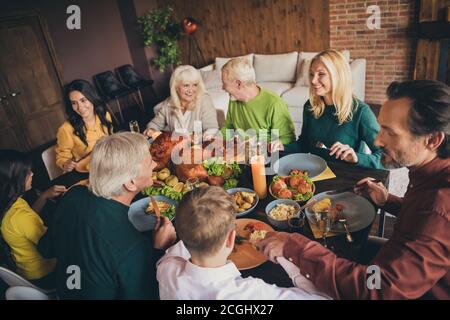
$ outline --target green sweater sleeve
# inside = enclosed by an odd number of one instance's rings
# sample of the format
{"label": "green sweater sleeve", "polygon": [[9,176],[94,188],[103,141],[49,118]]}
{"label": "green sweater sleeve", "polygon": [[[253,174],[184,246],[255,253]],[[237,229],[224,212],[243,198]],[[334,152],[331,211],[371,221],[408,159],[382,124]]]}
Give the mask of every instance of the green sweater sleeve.
{"label": "green sweater sleeve", "polygon": [[371,168],[382,169],[383,167],[381,164],[381,154],[382,152],[380,148],[374,145],[374,141],[380,129],[380,127],[377,121],[375,116],[368,105],[363,104],[361,107],[362,108],[359,123],[359,133],[361,140],[365,142],[371,151],[371,154],[367,154],[359,150],[355,150],[358,157],[358,161],[357,165],[362,167]]}
{"label": "green sweater sleeve", "polygon": [[285,152],[294,153],[298,153],[302,152],[305,153],[309,152],[308,139],[309,141],[309,125],[310,121],[311,113],[309,110],[309,104],[305,103],[303,110],[303,120],[301,132],[297,140],[291,143],[287,144],[284,145],[284,150]]}
{"label": "green sweater sleeve", "polygon": [[295,130],[293,122],[286,103],[282,99],[278,100],[280,101],[274,102],[272,116],[272,129],[276,129],[279,130],[279,139],[283,144],[287,144],[295,142]]}
{"label": "green sweater sleeve", "polygon": [[155,254],[150,241],[142,241],[140,244],[133,248],[120,265],[117,271],[117,275],[120,285],[120,299],[158,299],[158,287],[156,279]]}
{"label": "green sweater sleeve", "polygon": [[229,106],[226,117],[225,122],[223,126],[220,130],[221,133],[224,139],[228,140],[232,138],[228,136],[227,135],[227,129],[234,129],[234,126],[232,120],[232,103],[230,100]]}

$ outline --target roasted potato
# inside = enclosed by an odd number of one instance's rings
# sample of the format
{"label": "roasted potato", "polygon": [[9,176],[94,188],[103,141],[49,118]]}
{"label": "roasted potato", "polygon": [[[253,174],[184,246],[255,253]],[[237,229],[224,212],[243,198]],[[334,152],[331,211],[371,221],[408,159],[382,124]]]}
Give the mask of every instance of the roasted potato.
{"label": "roasted potato", "polygon": [[184,183],[183,182],[180,182],[176,183],[173,187],[174,191],[178,192],[182,192],[184,187]]}
{"label": "roasted potato", "polygon": [[243,212],[249,209],[253,206],[255,199],[256,195],[255,193],[245,192],[238,191],[232,195],[238,212]]}
{"label": "roasted potato", "polygon": [[172,187],[176,185],[178,183],[178,179],[175,175],[171,175],[164,180],[167,185]]}
{"label": "roasted potato", "polygon": [[166,181],[164,180],[167,179],[170,175],[170,170],[167,168],[165,168],[161,170],[157,173],[157,178],[162,181]]}

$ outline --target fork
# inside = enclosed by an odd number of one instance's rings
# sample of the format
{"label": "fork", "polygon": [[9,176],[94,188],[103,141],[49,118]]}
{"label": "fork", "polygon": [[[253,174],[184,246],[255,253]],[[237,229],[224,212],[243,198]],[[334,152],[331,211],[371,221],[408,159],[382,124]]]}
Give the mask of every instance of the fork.
{"label": "fork", "polygon": [[318,140],[315,146],[317,148],[328,150],[330,150],[323,142],[319,141]]}
{"label": "fork", "polygon": [[342,223],[345,229],[346,233],[346,237],[347,241],[351,243],[352,241],[353,243],[353,239],[348,229],[347,223],[347,219],[345,218],[340,218],[338,221]]}

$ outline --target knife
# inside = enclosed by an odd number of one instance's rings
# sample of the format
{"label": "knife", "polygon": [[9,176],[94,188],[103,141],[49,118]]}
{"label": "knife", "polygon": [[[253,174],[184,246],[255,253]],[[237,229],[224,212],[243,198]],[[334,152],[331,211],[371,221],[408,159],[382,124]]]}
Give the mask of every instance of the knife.
{"label": "knife", "polygon": [[[346,187],[334,190],[332,190],[325,193],[328,195],[334,195],[346,192],[353,192],[354,189],[356,185],[354,185],[352,186]],[[374,180],[370,182],[377,183],[382,182],[379,180]]]}

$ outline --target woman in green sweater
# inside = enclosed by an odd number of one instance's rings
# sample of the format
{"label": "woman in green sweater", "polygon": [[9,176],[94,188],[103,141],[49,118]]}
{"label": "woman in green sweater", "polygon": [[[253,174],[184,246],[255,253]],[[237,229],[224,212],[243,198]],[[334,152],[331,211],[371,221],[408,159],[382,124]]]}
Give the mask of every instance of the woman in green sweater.
{"label": "woman in green sweater", "polygon": [[[299,152],[316,154],[327,160],[343,161],[369,168],[381,168],[380,160],[381,150],[374,145],[374,140],[380,128],[375,116],[368,105],[352,96],[352,80],[350,67],[345,57],[338,51],[330,49],[321,52],[312,59],[310,67],[310,99],[304,104],[302,131],[297,141],[283,146],[281,143],[273,143],[271,150],[283,150],[287,152]],[[364,152],[364,143],[370,148],[371,154]]]}

